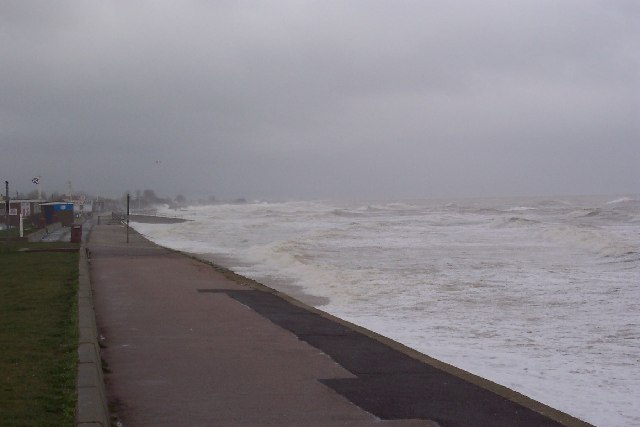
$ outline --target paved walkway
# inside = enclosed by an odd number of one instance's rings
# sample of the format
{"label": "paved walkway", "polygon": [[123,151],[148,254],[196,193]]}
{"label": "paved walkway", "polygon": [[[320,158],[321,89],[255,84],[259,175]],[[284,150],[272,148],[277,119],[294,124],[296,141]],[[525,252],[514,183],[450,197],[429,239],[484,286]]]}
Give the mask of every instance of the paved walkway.
{"label": "paved walkway", "polygon": [[[135,233],[130,233],[130,244],[125,243],[125,228],[120,225],[96,225],[87,244],[91,252],[91,275],[98,328],[104,339],[103,358],[107,365],[106,383],[108,396],[123,426],[433,426],[543,426],[582,425],[578,421],[541,405],[534,411],[474,384],[414,358],[369,336],[279,296],[237,283],[210,266],[181,254],[155,246]],[[561,423],[542,415],[540,411],[548,413]]]}

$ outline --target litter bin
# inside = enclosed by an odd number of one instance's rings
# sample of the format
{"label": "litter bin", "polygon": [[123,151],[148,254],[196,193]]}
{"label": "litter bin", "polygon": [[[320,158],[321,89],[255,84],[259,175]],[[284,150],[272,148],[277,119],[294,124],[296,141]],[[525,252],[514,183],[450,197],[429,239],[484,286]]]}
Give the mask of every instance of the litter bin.
{"label": "litter bin", "polygon": [[72,224],[71,226],[71,230],[70,241],[73,243],[80,243],[82,238],[82,225],[80,224]]}

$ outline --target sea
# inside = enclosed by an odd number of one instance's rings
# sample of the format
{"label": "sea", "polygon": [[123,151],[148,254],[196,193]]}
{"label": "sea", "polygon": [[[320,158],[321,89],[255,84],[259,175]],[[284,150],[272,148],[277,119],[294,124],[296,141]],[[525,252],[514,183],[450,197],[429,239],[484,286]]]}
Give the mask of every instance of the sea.
{"label": "sea", "polygon": [[402,343],[418,351],[498,383],[593,424],[605,427],[640,426],[640,196],[594,196],[441,200],[315,201],[259,202],[197,206],[176,210],[161,207],[158,214],[192,220],[174,224],[131,223],[134,228],[156,243],[215,262],[334,315]]}

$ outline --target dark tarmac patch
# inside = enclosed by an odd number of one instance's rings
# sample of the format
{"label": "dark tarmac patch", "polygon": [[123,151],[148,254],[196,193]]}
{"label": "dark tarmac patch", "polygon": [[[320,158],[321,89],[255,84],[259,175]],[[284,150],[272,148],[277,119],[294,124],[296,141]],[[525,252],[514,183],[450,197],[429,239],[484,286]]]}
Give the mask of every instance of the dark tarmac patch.
{"label": "dark tarmac patch", "polygon": [[294,304],[273,293],[256,290],[239,291],[229,290],[197,289],[203,293],[224,293],[281,327],[293,333],[300,339],[319,349],[358,378],[344,379],[320,379],[320,381],[358,406],[384,420],[417,419],[433,420],[443,427],[473,426],[510,427],[557,427],[565,425],[535,411],[466,380],[416,359],[371,337],[305,308]]}

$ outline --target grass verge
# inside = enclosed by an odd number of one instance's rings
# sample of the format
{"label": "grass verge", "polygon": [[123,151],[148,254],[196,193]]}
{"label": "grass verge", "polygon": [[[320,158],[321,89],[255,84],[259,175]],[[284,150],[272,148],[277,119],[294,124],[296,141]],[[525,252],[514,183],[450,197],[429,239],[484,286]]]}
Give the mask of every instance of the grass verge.
{"label": "grass verge", "polygon": [[77,362],[77,318],[78,252],[20,252],[20,248],[43,248],[78,247],[78,245],[52,243],[46,244],[0,243],[0,426],[70,426],[74,424],[76,400],[75,386]]}

